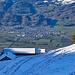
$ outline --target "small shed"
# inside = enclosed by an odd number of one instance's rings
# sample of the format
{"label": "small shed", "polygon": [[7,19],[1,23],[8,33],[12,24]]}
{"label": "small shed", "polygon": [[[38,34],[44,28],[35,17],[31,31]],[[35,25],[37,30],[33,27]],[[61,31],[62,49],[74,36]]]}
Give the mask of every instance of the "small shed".
{"label": "small shed", "polygon": [[16,58],[16,57],[13,53],[9,51],[10,52],[2,53],[2,55],[0,57],[0,61],[5,60],[11,60]]}
{"label": "small shed", "polygon": [[45,53],[45,49],[39,49],[41,48],[37,49],[36,48],[35,53],[37,54],[41,53],[39,54],[44,53]]}

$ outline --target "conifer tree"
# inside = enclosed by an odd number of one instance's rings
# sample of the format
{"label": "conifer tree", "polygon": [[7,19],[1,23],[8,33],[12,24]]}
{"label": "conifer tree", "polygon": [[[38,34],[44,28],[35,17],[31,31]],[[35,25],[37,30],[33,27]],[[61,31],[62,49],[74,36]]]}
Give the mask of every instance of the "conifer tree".
{"label": "conifer tree", "polygon": [[75,44],[75,32],[72,39],[72,43]]}

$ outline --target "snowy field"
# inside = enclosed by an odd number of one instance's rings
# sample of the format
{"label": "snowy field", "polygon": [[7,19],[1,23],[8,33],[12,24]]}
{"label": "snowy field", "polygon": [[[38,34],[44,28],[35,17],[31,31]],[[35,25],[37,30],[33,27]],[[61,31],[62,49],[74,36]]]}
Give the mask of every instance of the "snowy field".
{"label": "snowy field", "polygon": [[75,75],[75,44],[73,44],[73,45],[65,47],[50,51],[51,52],[43,54],[31,56],[23,56],[12,60],[4,61],[0,61],[0,75]]}

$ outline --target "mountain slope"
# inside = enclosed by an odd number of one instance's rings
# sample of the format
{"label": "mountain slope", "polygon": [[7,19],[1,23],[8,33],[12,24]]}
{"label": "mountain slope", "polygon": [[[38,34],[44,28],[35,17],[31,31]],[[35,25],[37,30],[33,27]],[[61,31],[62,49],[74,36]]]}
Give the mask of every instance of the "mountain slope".
{"label": "mountain slope", "polygon": [[[44,26],[50,25],[48,26],[52,26],[54,25],[50,22],[51,23],[48,23],[48,19],[55,20],[57,20],[56,24],[55,22],[56,25],[71,26],[75,26],[75,21],[74,23],[75,17],[75,2],[68,0],[56,0],[48,1],[48,2],[41,0],[43,1],[38,0],[40,1],[36,0],[35,1],[29,0],[31,1],[25,0],[20,0],[20,1],[18,0],[14,2],[11,0],[4,0],[6,1],[1,1],[0,4],[0,25],[10,26],[15,25],[33,26],[46,25]],[[42,19],[40,24],[40,21],[41,17],[40,19],[41,14],[43,17],[43,21]],[[65,2],[67,2],[67,4],[66,6]],[[26,18],[28,17],[31,19]],[[68,4],[70,2],[72,3]],[[19,16],[19,20],[18,18]]]}
{"label": "mountain slope", "polygon": [[17,58],[14,60],[8,61],[4,61],[0,62],[0,67],[1,65],[0,70],[0,74],[3,75],[44,75],[42,74],[47,75],[74,75],[75,73],[75,66],[74,68],[75,64],[75,44],[73,44],[73,45],[65,47],[50,51],[49,53],[39,55],[31,56],[26,56]]}

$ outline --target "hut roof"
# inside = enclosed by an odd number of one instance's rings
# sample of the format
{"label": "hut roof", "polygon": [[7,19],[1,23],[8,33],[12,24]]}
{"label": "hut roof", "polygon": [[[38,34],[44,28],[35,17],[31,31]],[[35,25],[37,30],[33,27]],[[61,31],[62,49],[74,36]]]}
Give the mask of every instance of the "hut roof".
{"label": "hut roof", "polygon": [[7,52],[3,54],[0,56],[0,61],[3,60],[11,60],[15,58],[16,58],[14,54],[11,52]]}

